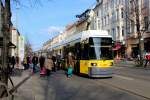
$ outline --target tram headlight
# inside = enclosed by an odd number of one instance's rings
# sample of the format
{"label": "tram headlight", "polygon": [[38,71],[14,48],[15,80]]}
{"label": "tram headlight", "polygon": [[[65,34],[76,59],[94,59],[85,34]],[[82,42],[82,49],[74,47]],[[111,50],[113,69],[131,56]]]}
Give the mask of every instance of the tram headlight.
{"label": "tram headlight", "polygon": [[97,63],[91,63],[91,66],[97,66]]}
{"label": "tram headlight", "polygon": [[112,65],[115,63],[111,62],[110,66],[114,66]]}

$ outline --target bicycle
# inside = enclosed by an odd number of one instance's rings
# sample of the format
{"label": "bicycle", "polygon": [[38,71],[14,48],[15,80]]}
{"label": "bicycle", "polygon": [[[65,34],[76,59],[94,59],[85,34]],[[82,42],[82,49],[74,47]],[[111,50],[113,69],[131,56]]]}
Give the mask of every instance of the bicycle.
{"label": "bicycle", "polygon": [[134,59],[135,65],[140,65],[140,59],[139,58],[136,58]]}

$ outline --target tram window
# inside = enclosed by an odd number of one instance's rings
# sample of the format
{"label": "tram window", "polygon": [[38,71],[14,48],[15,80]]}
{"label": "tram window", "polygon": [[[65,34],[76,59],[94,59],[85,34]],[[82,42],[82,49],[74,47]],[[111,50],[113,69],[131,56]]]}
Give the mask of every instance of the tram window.
{"label": "tram window", "polygon": [[104,60],[108,59],[106,60],[111,59],[112,59],[112,49],[111,51],[112,39],[110,38],[102,38],[96,37],[94,38],[90,38],[89,41],[90,46],[89,49],[89,59],[106,59]]}
{"label": "tram window", "polygon": [[112,52],[111,48],[107,47],[102,47],[101,50],[101,59],[107,60],[106,59],[108,60],[114,58],[112,56]]}
{"label": "tram window", "polygon": [[81,52],[82,56],[81,56],[83,60],[85,60],[89,59],[88,53],[89,49],[89,48],[88,44],[82,44],[82,54]]}
{"label": "tram window", "polygon": [[75,51],[76,59],[79,60],[81,59],[81,47],[80,43],[76,43],[75,46]]}
{"label": "tram window", "polygon": [[98,59],[96,57],[95,48],[94,47],[90,47],[89,50],[89,58],[92,59]]}
{"label": "tram window", "polygon": [[101,45],[112,45],[112,38],[102,38],[101,41]]}

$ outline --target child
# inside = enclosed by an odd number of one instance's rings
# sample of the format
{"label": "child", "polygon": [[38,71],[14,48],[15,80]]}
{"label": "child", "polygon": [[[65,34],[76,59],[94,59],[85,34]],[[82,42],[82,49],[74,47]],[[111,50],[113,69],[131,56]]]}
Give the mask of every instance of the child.
{"label": "child", "polygon": [[73,69],[71,63],[68,68],[67,77],[71,77],[73,72]]}

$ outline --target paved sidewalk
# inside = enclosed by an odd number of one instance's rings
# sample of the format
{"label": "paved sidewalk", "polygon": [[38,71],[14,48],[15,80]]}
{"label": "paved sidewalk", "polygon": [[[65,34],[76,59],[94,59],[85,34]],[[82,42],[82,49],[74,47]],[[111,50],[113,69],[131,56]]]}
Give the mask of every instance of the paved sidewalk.
{"label": "paved sidewalk", "polygon": [[[46,95],[45,91],[47,86],[47,77],[40,77],[39,73],[37,73],[33,75],[28,79],[18,88],[16,93],[15,94],[14,100],[45,100],[45,93]],[[31,73],[31,71],[29,70],[24,71],[22,72],[22,76],[20,77],[13,77],[13,82],[15,79],[15,84],[18,84],[20,80],[24,80],[24,78],[28,77]]]}

